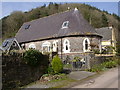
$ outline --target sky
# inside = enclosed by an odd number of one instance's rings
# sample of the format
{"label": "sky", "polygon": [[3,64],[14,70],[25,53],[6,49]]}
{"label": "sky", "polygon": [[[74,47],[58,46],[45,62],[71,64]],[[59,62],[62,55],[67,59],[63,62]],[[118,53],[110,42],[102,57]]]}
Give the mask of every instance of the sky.
{"label": "sky", "polygon": [[[48,2],[2,2],[1,1],[0,6],[2,6],[2,11],[1,9],[2,13],[1,11],[2,15],[1,13],[0,18],[2,18],[9,15],[14,11],[21,11],[26,12],[24,11],[29,11],[34,8],[41,6],[45,4],[47,5],[50,3]],[[76,2],[79,3],[83,3],[88,4],[92,6],[96,7],[102,10],[108,11],[110,13],[114,13],[118,15],[118,2]],[[57,2],[55,3],[59,3],[61,2]],[[61,3],[65,3],[67,2],[63,2]],[[70,3],[72,2],[68,2],[66,3]],[[73,1],[72,3],[74,3]]]}

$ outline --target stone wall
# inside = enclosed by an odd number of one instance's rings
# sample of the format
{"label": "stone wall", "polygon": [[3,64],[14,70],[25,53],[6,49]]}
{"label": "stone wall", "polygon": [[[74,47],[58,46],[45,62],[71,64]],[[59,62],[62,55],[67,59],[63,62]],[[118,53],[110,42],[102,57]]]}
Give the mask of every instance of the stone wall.
{"label": "stone wall", "polygon": [[[62,38],[62,41],[60,38],[58,39],[45,40],[41,41],[31,42],[25,44],[26,49],[28,49],[28,46],[33,43],[34,44],[36,45],[36,49],[41,51],[42,53],[42,44],[47,41],[51,43],[51,46],[55,40],[59,41],[58,42],[58,52],[61,52],[61,42],[63,44],[64,40],[67,39],[70,41],[70,52],[83,52],[83,40],[86,38],[87,38],[91,41],[90,42],[95,44],[99,46],[100,42],[100,39],[97,37],[89,37],[85,36],[87,37],[82,37],[78,36],[79,37],[66,37]],[[62,46],[62,51],[63,49],[63,45]]]}
{"label": "stone wall", "polygon": [[[54,41],[58,41],[58,54],[61,55],[61,54],[66,55],[78,55],[78,52],[80,56],[80,53],[84,53],[83,50],[83,40],[86,38],[88,38],[92,44],[94,44],[98,46],[99,47],[95,47],[99,49],[100,47],[100,38],[96,37],[92,37],[88,36],[90,37],[84,36],[85,37],[78,36],[76,37],[67,37],[55,39],[45,40],[41,41],[31,42],[25,44],[27,50],[30,44],[35,44],[36,45],[36,49],[40,51],[41,53],[42,51],[42,44],[47,41],[51,43],[51,45],[52,45]],[[70,44],[70,52],[68,53],[64,53],[63,48],[64,50],[63,43],[65,39],[69,40]]]}
{"label": "stone wall", "polygon": [[90,63],[90,65],[91,69],[94,65],[98,65],[104,62],[109,61],[110,61],[113,56],[96,56],[92,58],[91,57]]}
{"label": "stone wall", "polygon": [[40,65],[37,67],[32,67],[23,62],[22,57],[22,55],[20,54],[16,54],[14,55],[3,55],[2,58],[2,87],[3,89],[12,88],[20,87],[24,85],[28,84],[39,79],[40,79],[40,77],[44,74],[46,69],[48,65],[48,63],[45,64],[47,65]]}

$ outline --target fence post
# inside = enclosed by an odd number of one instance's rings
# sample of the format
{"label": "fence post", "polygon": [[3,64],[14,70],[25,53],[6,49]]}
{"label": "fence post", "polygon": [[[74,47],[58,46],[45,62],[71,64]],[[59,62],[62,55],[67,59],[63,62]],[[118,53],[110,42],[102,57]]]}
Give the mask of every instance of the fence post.
{"label": "fence post", "polygon": [[93,52],[87,52],[85,58],[86,65],[84,66],[86,66],[85,69],[91,69],[91,67],[90,63],[91,65],[90,61],[94,56]]}

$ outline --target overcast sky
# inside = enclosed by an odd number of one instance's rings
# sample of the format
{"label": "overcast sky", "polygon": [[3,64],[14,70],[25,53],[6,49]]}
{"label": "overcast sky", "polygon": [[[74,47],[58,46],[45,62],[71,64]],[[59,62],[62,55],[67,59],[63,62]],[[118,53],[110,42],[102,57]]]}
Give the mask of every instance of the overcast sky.
{"label": "overcast sky", "polygon": [[[34,8],[41,6],[45,4],[47,5],[50,3],[48,2],[2,2],[0,5],[2,5],[2,16],[1,14],[0,18],[10,15],[11,12],[16,11],[21,11],[26,12],[24,11],[29,11]],[[88,4],[92,6],[94,6],[102,10],[108,11],[110,13],[114,13],[118,15],[118,2],[82,2]],[[83,3],[81,2],[76,2],[79,3]],[[57,3],[59,3],[58,1]],[[69,3],[68,1],[67,3]]]}

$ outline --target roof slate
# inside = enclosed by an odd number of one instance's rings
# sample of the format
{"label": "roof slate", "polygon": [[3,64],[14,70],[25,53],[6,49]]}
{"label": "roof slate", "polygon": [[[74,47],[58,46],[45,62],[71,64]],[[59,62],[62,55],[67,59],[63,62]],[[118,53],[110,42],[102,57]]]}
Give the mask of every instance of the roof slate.
{"label": "roof slate", "polygon": [[111,40],[112,38],[112,29],[108,27],[104,27],[102,28],[96,29],[96,32],[102,36],[103,36],[102,40]]}
{"label": "roof slate", "polygon": [[[7,51],[11,46],[15,39],[16,38],[9,38],[5,40],[4,41],[2,45],[2,49],[3,51]],[[5,44],[5,45],[4,46],[4,44]]]}
{"label": "roof slate", "polygon": [[[84,34],[89,33],[98,35],[97,34],[95,30],[83,17],[78,10],[70,10],[60,13],[56,14],[46,17],[34,20],[33,21],[27,22],[23,24],[18,32],[15,37],[16,37],[16,38],[19,43],[31,41],[36,40],[40,40],[38,39],[45,38],[43,39],[50,37],[57,37],[70,35],[74,35],[76,33],[80,34]],[[64,21],[69,21],[69,25],[68,28],[66,28],[62,29],[62,25]],[[31,26],[27,29],[25,29],[26,24]]]}

